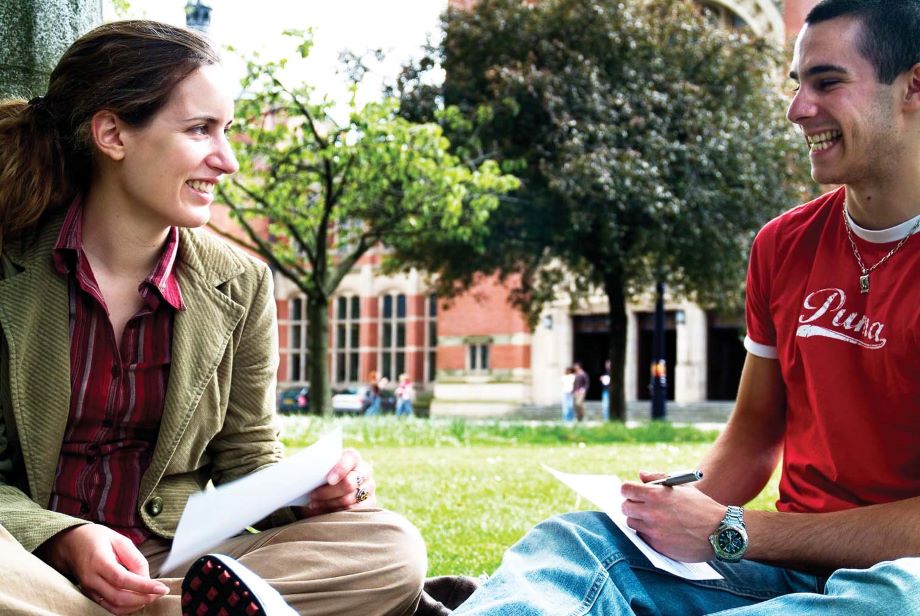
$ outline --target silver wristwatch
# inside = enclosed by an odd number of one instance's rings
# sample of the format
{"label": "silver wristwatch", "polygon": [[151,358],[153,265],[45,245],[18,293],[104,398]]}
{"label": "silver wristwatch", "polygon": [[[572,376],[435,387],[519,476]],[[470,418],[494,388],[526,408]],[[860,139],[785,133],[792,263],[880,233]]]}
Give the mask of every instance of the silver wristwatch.
{"label": "silver wristwatch", "polygon": [[721,561],[733,563],[740,561],[748,548],[748,537],[743,518],[743,508],[738,506],[729,506],[725,515],[717,529],[710,535],[709,540],[714,550],[716,558]]}

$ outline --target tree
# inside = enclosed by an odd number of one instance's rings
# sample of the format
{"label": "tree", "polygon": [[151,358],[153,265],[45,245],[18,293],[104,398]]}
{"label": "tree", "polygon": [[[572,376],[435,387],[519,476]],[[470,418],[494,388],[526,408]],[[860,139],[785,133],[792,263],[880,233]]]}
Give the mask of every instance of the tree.
{"label": "tree", "polygon": [[[481,249],[488,217],[497,204],[497,194],[517,187],[516,178],[501,174],[495,162],[484,161],[476,169],[464,164],[453,154],[439,124],[415,123],[398,116],[398,101],[391,99],[358,107],[353,93],[348,121],[340,124],[333,119],[331,101],[312,102],[313,92],[308,84],[287,85],[285,77],[286,60],[260,63],[251,59],[242,85],[248,93],[237,103],[240,136],[236,139],[241,170],[218,193],[244,231],[246,240],[222,233],[265,258],[276,272],[292,281],[307,297],[308,336],[311,413],[331,413],[328,379],[328,303],[344,277],[367,251],[378,244],[387,246],[386,259],[398,264],[400,253],[417,242],[461,244],[471,253]],[[301,36],[297,53],[304,59],[310,51],[310,38]]]}
{"label": "tree", "polygon": [[[799,140],[783,116],[784,105],[777,84],[779,53],[764,40],[714,27],[693,2],[666,0],[542,0],[534,4],[515,0],[482,0],[467,10],[450,9],[443,18],[445,38],[422,62],[407,67],[397,85],[405,117],[430,120],[442,105],[456,105],[467,121],[445,124],[460,155],[494,157],[522,178],[522,186],[492,215],[489,249],[476,259],[457,259],[448,251],[431,267],[445,280],[468,280],[470,270],[523,273],[514,299],[534,324],[545,302],[565,289],[576,297],[601,288],[608,299],[611,340],[609,358],[616,369],[611,381],[611,418],[625,420],[626,301],[644,293],[657,278],[667,282],[675,292],[709,306],[741,306],[746,253],[755,231],[768,219],[796,201],[804,191],[806,165],[796,165],[792,153]],[[447,74],[442,87],[426,86],[425,69],[439,64]]]}

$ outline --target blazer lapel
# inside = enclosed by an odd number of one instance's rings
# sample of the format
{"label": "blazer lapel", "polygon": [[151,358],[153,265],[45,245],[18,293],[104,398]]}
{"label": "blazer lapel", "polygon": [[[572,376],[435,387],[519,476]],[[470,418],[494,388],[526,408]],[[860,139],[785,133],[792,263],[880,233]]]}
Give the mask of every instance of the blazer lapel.
{"label": "blazer lapel", "polygon": [[179,265],[177,275],[186,309],[176,314],[172,339],[172,359],[164,411],[154,455],[143,481],[141,499],[146,498],[146,493],[162,477],[190,422],[195,420],[194,414],[205,387],[214,376],[235,328],[245,312],[245,308],[231,299],[219,286],[239,271],[229,267],[225,256],[208,250],[197,241],[193,232],[184,231],[181,236]]}
{"label": "blazer lapel", "polygon": [[10,396],[23,457],[26,465],[31,496],[40,506],[47,506],[59,458],[70,406],[70,360],[68,294],[67,279],[54,272],[51,260],[51,249],[56,239],[61,220],[56,220],[47,225],[35,243],[19,254],[7,244],[8,258],[23,270],[14,274],[8,271],[6,277],[0,281],[0,321],[6,340],[9,363]]}

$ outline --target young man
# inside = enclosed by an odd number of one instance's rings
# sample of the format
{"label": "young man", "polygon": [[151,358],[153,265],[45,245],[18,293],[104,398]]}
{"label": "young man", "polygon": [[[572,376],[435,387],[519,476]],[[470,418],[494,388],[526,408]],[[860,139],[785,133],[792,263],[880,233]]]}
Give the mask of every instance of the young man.
{"label": "young man", "polygon": [[[648,472],[622,488],[628,524],[660,552],[683,561],[711,561],[724,580],[695,583],[657,571],[602,514],[574,514],[541,524],[508,553],[500,570],[457,614],[709,614],[800,614],[805,613],[920,614],[920,521],[920,313],[916,310],[920,247],[920,155],[920,0],[824,0],[812,10],[797,41],[790,76],[799,83],[787,117],[801,128],[809,149],[814,180],[843,187],[772,220],[758,235],[751,254],[747,296],[748,354],[734,412],[726,429],[701,465],[705,479],[694,485],[671,488],[643,483],[662,475]],[[782,475],[777,512],[745,511],[740,508],[762,490],[782,456]]]}

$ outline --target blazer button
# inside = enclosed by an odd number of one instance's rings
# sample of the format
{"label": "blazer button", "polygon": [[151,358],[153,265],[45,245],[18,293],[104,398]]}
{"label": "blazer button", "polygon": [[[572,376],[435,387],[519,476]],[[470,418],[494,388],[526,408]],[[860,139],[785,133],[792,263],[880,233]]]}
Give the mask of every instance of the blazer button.
{"label": "blazer button", "polygon": [[151,516],[155,516],[159,515],[162,511],[163,507],[163,500],[160,496],[155,496],[147,502],[146,507],[147,511]]}

